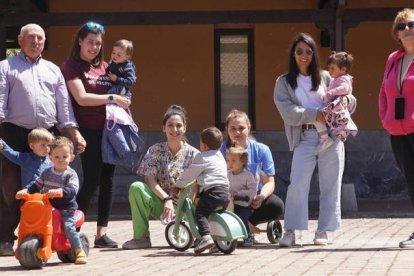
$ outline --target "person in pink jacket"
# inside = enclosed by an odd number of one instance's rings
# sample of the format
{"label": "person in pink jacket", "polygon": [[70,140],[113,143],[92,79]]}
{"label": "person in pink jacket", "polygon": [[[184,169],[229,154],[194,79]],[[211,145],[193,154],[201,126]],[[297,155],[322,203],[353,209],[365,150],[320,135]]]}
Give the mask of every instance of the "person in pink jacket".
{"label": "person in pink jacket", "polygon": [[[387,60],[383,79],[379,96],[379,115],[384,129],[390,133],[391,145],[396,160],[400,168],[406,179],[408,191],[411,201],[414,207],[414,117],[414,67],[413,63],[414,59],[414,9],[404,9],[399,11],[394,20],[392,27],[392,35],[402,48],[390,54]],[[414,233],[412,233],[408,239],[399,243],[400,248],[414,248]]]}

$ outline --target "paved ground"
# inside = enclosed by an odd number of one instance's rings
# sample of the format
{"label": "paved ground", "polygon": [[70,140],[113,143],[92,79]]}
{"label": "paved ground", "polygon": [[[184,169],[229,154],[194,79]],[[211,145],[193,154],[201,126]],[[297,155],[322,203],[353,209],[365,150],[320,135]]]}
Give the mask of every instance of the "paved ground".
{"label": "paved ground", "polygon": [[[88,275],[126,274],[135,275],[175,275],[179,273],[183,275],[336,275],[414,275],[413,249],[398,249],[398,242],[406,238],[414,229],[414,218],[353,218],[343,220],[343,231],[337,234],[332,243],[326,246],[314,246],[312,242],[316,221],[312,219],[309,224],[309,231],[303,233],[302,246],[285,249],[268,243],[265,232],[255,236],[259,243],[250,249],[238,248],[231,255],[211,254],[194,255],[192,250],[181,252],[176,251],[169,247],[164,236],[164,226],[158,221],[150,221],[150,227],[153,249],[126,251],[119,249],[91,249],[88,264],[82,265],[64,264],[60,262],[55,254],[41,271],[42,275],[79,274]],[[0,275],[32,275],[39,274],[39,270],[29,271],[22,268],[14,257],[0,257]],[[109,236],[121,244],[131,237],[131,222],[127,220],[110,221]],[[81,230],[93,241],[96,222],[90,220]],[[264,230],[265,224],[259,227]]]}

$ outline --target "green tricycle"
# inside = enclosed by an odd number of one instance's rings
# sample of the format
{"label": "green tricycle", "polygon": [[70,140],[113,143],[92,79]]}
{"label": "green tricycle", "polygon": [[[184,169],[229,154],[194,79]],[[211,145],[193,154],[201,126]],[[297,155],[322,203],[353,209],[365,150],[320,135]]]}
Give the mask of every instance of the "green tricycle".
{"label": "green tricycle", "polygon": [[[175,219],[167,224],[165,230],[165,236],[167,241],[170,246],[179,251],[184,251],[190,248],[193,244],[194,238],[201,239],[195,217],[195,207],[192,200],[192,189],[194,184],[190,183],[181,190],[177,203],[175,213]],[[222,207],[218,207],[209,217],[209,223],[211,235],[217,248],[225,254],[230,254],[236,249],[238,240],[239,239],[247,239],[247,231],[241,219],[235,214]]]}

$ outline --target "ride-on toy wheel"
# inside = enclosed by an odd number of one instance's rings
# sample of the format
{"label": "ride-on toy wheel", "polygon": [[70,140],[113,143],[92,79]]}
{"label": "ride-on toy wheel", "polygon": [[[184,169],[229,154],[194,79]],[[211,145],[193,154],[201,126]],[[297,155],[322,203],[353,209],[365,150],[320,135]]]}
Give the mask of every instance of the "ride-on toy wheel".
{"label": "ride-on toy wheel", "polygon": [[17,250],[18,250],[18,259],[20,264],[24,267],[30,269],[38,269],[44,267],[47,262],[47,260],[45,260],[38,258],[37,253],[38,249],[42,247],[42,241],[38,236],[34,235],[30,235],[23,239],[23,240]]}
{"label": "ride-on toy wheel", "polygon": [[278,243],[278,242],[282,235],[283,231],[282,225],[281,224],[279,220],[274,220],[267,223],[267,236],[269,241],[273,244]]}
{"label": "ride-on toy wheel", "polygon": [[[65,252],[63,251],[57,251],[58,258],[64,263],[74,263],[76,259],[76,255],[74,250],[72,249],[69,250]],[[82,233],[79,233],[79,237],[81,242],[81,246],[87,257],[89,253],[89,241],[86,235]]]}
{"label": "ride-on toy wheel", "polygon": [[237,239],[236,239],[232,241],[216,240],[214,240],[214,242],[216,246],[219,250],[225,254],[231,254],[237,247]]}
{"label": "ride-on toy wheel", "polygon": [[166,226],[165,231],[165,236],[168,243],[173,248],[178,251],[184,251],[190,248],[193,242],[193,237],[191,232],[189,228],[184,222],[180,222],[179,233],[178,232],[178,237],[177,239],[173,233],[173,231],[175,226],[175,222],[173,221]]}

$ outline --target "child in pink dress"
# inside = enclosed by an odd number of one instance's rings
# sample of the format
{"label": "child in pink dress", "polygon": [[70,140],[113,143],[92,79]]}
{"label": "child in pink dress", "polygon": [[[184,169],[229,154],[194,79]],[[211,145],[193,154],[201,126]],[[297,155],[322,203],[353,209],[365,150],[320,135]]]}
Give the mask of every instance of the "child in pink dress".
{"label": "child in pink dress", "polygon": [[[328,88],[325,99],[328,103],[322,110],[326,119],[326,123],[336,137],[342,141],[345,141],[348,135],[351,134],[355,136],[357,132],[357,128],[355,124],[352,120],[343,100],[343,96],[352,94],[352,87],[353,77],[349,73],[351,69],[353,61],[353,56],[345,52],[333,52],[328,59],[328,66],[330,75],[333,79]],[[326,126],[321,124],[315,125],[320,136],[320,142],[317,148],[317,152],[321,152],[330,146],[333,142],[332,138],[329,137]]]}

